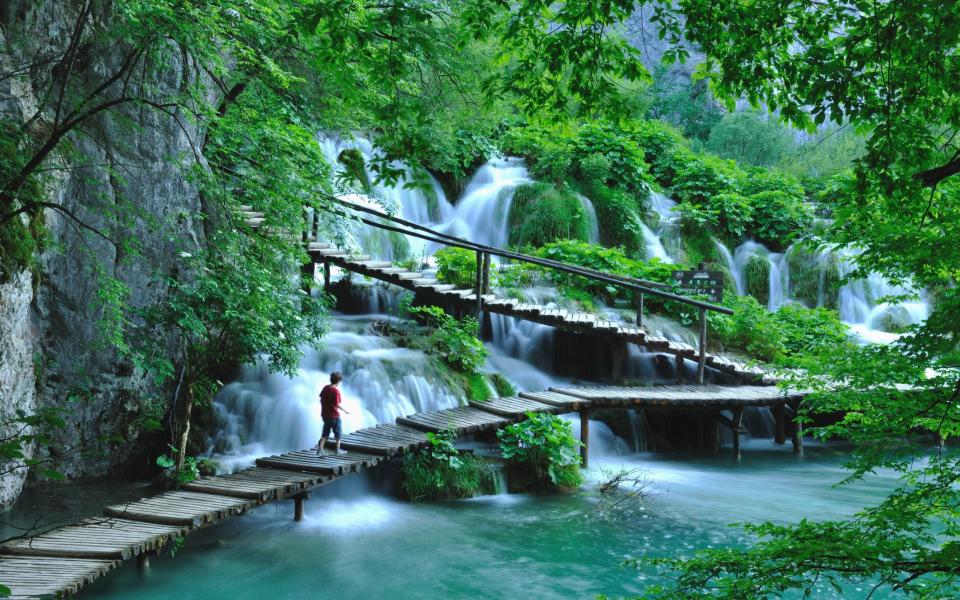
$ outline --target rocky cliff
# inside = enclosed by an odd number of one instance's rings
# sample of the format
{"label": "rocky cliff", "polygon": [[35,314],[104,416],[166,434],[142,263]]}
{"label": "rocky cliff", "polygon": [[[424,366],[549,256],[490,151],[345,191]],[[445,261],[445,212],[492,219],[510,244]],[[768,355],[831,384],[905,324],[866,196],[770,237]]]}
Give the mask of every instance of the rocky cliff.
{"label": "rocky cliff", "polygon": [[[0,341],[4,359],[0,385],[5,410],[31,405],[63,407],[69,426],[50,453],[63,458],[63,470],[71,477],[103,475],[137,458],[137,429],[130,421],[146,403],[162,403],[167,391],[155,387],[102,340],[103,293],[128,288],[130,304],[143,307],[157,300],[164,292],[154,276],[172,269],[174,240],[179,237],[201,243],[202,230],[193,220],[200,207],[197,193],[182,175],[181,159],[195,155],[198,133],[187,120],[141,107],[106,111],[76,131],[58,153],[46,161],[50,168],[45,178],[48,201],[64,207],[85,223],[105,234],[106,240],[59,212],[48,210],[45,217],[53,243],[40,258],[32,300],[29,274],[3,287],[0,303]],[[81,1],[11,0],[0,6],[0,70],[6,72],[24,65],[42,65],[62,54],[70,39]],[[27,68],[0,83],[0,109],[5,118],[29,120],[50,85],[48,68]],[[123,56],[123,44],[98,47],[96,40],[86,40],[77,78],[95,85],[115,70]],[[162,78],[130,83],[171,95],[183,91],[193,77],[175,57],[162,70]],[[33,398],[34,363],[39,375]],[[108,277],[117,281],[109,288],[102,284]],[[97,18],[110,18],[106,11]]]}

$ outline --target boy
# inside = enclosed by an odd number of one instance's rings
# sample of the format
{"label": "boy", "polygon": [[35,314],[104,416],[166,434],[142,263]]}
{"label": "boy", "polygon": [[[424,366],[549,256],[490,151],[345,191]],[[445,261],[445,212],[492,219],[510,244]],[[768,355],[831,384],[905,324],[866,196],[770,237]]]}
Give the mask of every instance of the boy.
{"label": "boy", "polygon": [[318,444],[318,455],[325,454],[325,443],[331,431],[333,431],[336,444],[335,450],[337,454],[347,454],[346,450],[340,448],[342,432],[342,426],[340,412],[351,414],[347,410],[341,407],[341,395],[338,385],[343,379],[340,372],[332,372],[330,378],[330,384],[325,386],[320,392],[321,414],[323,421],[322,436]]}

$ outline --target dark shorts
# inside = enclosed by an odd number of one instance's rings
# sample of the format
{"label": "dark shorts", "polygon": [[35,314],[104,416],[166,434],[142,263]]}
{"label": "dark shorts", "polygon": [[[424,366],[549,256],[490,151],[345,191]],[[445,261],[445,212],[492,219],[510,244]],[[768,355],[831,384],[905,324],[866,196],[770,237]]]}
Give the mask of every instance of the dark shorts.
{"label": "dark shorts", "polygon": [[323,429],[321,439],[327,439],[331,431],[333,431],[335,439],[338,440],[342,437],[342,425],[341,418],[337,417],[333,418],[329,418],[323,417]]}

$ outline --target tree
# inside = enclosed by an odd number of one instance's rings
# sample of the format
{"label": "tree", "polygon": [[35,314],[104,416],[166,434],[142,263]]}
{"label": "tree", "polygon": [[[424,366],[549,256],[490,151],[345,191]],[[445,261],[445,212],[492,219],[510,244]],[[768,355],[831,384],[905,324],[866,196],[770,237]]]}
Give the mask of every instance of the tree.
{"label": "tree", "polygon": [[[822,581],[839,587],[844,579],[930,598],[955,597],[958,592],[958,536],[960,532],[960,456],[945,441],[960,434],[960,417],[955,408],[960,395],[960,294],[955,286],[960,272],[960,247],[946,241],[960,239],[960,149],[954,141],[960,127],[960,63],[955,58],[960,42],[960,21],[954,3],[914,1],[875,3],[832,0],[809,2],[684,0],[655,8],[664,33],[679,43],[681,13],[686,22],[684,34],[708,55],[699,72],[729,104],[744,96],[755,105],[762,103],[794,125],[811,130],[825,121],[849,125],[867,136],[865,152],[855,163],[853,179],[825,196],[834,216],[826,241],[859,249],[857,277],[876,270],[892,280],[938,290],[937,301],[929,319],[891,345],[832,350],[828,356],[809,356],[804,362],[807,374],[797,383],[818,389],[806,402],[806,411],[843,413],[840,422],[816,431],[821,437],[843,437],[856,443],[847,484],[882,466],[901,473],[902,486],[852,519],[779,526],[768,523],[747,528],[761,539],[749,550],[710,550],[690,560],[657,560],[676,575],[675,584],[648,591],[651,598],[764,598],[795,587],[810,595]],[[931,453],[931,438],[942,442]]]}
{"label": "tree", "polygon": [[756,111],[727,113],[711,130],[706,145],[706,149],[722,157],[751,165],[768,167],[776,164],[793,145],[790,133],[776,122],[774,117],[765,117]]}

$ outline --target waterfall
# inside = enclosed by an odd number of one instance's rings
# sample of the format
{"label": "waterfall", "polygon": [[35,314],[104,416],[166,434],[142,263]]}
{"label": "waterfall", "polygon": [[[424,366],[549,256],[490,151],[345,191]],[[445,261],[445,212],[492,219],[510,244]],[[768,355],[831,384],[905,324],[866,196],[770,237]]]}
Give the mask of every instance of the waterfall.
{"label": "waterfall", "polygon": [[[920,290],[919,299],[895,303],[884,301],[885,297],[908,295],[912,291],[906,287],[891,284],[887,279],[876,273],[870,273],[866,279],[853,280],[843,285],[839,290],[838,307],[841,319],[850,325],[854,332],[862,339],[868,342],[887,343],[897,338],[899,333],[887,331],[891,326],[902,327],[922,323],[929,315],[929,304],[924,291]],[[849,275],[855,268],[856,252],[842,249],[839,253],[838,268],[842,277]]]}
{"label": "waterfall", "polygon": [[509,230],[508,219],[514,191],[519,185],[531,182],[523,159],[518,158],[493,158],[482,166],[472,178],[449,218],[440,227],[447,233],[468,239],[474,242],[500,248],[506,248],[508,244]]}
{"label": "waterfall", "polygon": [[600,243],[600,233],[598,217],[594,206],[591,200],[581,194],[576,194],[583,208],[585,216],[587,220],[588,232],[588,242],[595,245]]}
{"label": "waterfall", "polygon": [[388,339],[368,332],[370,317],[334,317],[334,330],[325,337],[323,350],[306,352],[296,375],[292,378],[268,372],[263,363],[245,366],[239,380],[225,386],[212,402],[218,429],[209,441],[209,450],[226,470],[248,465],[254,458],[268,454],[312,447],[316,442],[322,429],[318,394],[332,371],[341,371],[345,378],[341,385],[344,407],[350,414],[343,414],[344,433],[381,423],[393,422],[398,416],[458,406],[461,391],[449,388],[443,373],[419,351],[397,347]]}
{"label": "waterfall", "polygon": [[[838,306],[840,317],[860,339],[866,342],[888,343],[898,337],[898,333],[887,331],[892,324],[900,327],[922,323],[929,316],[929,303],[925,292],[921,291],[919,300],[892,303],[881,300],[889,296],[907,295],[911,292],[907,287],[894,285],[877,273],[870,273],[867,278],[847,282],[839,289]],[[746,271],[752,259],[762,260],[768,270],[766,291],[768,309],[774,311],[787,302],[795,301],[790,295],[790,270],[787,258],[792,248],[783,253],[773,253],[761,244],[753,241],[744,242],[732,252],[720,241],[714,241],[719,253],[724,259],[733,279],[737,295],[745,295],[750,292]],[[823,306],[826,301],[826,274],[830,264],[835,258],[840,277],[846,277],[855,270],[856,251],[824,248],[817,252],[819,266],[817,294],[817,306]]]}
{"label": "waterfall", "polygon": [[673,210],[677,203],[660,192],[651,192],[650,197],[651,210],[657,217],[656,229],[652,229],[642,222],[641,228],[644,239],[645,249],[645,258],[649,260],[655,258],[667,263],[675,262],[665,247],[665,243],[673,248],[679,240],[679,215]]}

